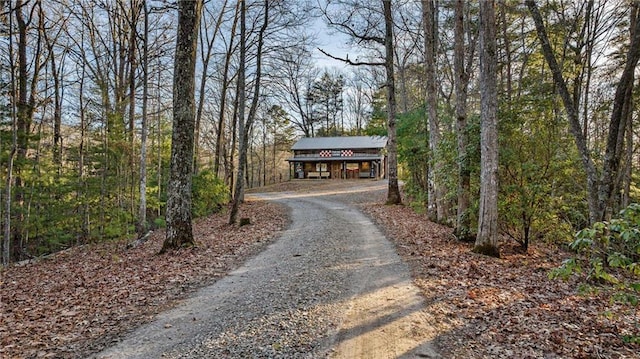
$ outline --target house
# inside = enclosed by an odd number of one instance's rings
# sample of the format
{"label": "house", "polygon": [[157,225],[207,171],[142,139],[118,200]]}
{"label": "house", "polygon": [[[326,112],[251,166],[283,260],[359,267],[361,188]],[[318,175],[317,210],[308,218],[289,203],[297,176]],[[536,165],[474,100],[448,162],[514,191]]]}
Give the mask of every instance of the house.
{"label": "house", "polygon": [[339,179],[364,178],[384,178],[386,173],[386,155],[387,136],[344,136],[342,137],[306,137],[299,140],[292,146],[293,156],[287,160],[289,164],[290,178],[313,178],[322,179],[326,178]]}

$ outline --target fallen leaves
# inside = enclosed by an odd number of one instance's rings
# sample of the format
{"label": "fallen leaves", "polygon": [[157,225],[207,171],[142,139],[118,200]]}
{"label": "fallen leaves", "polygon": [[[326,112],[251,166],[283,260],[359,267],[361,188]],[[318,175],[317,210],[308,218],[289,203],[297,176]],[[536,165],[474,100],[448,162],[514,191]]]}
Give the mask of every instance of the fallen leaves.
{"label": "fallen leaves", "polygon": [[536,243],[528,253],[521,253],[516,243],[501,242],[502,259],[496,259],[471,253],[471,245],[454,240],[450,228],[429,222],[425,215],[418,214],[405,206],[381,206],[382,198],[373,203],[363,203],[362,207],[385,231],[412,270],[415,282],[422,289],[435,322],[440,324],[442,335],[436,340],[445,358],[640,358],[640,345],[624,343],[622,336],[629,333],[640,335],[639,319],[633,308],[610,303],[604,292],[582,296],[577,294],[578,283],[549,280],[547,276],[549,270],[559,265],[570,254],[543,243]]}
{"label": "fallen leaves", "polygon": [[167,255],[158,255],[164,236],[163,230],[154,232],[147,242],[135,248],[127,249],[127,241],[122,241],[91,244],[71,249],[30,264],[9,267],[1,272],[0,287],[0,358],[67,357],[82,357],[107,345],[130,328],[152,319],[157,313],[174,305],[175,301],[199,287],[214,281],[260,250],[287,225],[286,209],[278,205],[264,202],[245,202],[241,208],[242,216],[251,218],[251,225],[241,227],[228,225],[226,215],[222,214],[200,219],[194,223],[194,234],[197,244],[195,248],[186,248]]}
{"label": "fallen leaves", "polygon": [[[528,253],[521,253],[513,242],[502,243],[502,259],[495,259],[471,253],[471,245],[456,241],[450,228],[429,222],[425,215],[417,214],[406,206],[384,206],[384,190],[375,193],[363,192],[349,195],[349,203],[359,203],[394,243],[399,253],[410,266],[415,282],[423,291],[434,326],[441,328],[437,343],[444,358],[640,358],[640,345],[624,343],[624,335],[640,335],[638,314],[627,306],[610,303],[605,293],[577,294],[577,283],[548,280],[547,273],[569,255],[559,249],[536,242]],[[154,233],[147,243],[127,251],[125,242],[94,244],[72,249],[32,264],[9,267],[0,274],[0,358],[81,357],[105,347],[130,328],[149,320],[198,287],[212,282],[265,246],[287,223],[285,208],[259,201],[246,203],[242,208],[243,216],[251,218],[251,225],[240,227],[226,225],[226,216],[215,216],[197,221],[194,226],[198,247],[182,249],[170,255],[156,256],[162,244],[163,232]],[[282,191],[308,191],[309,186],[322,189],[353,185],[346,182],[318,181],[294,181],[279,185],[276,189]]]}

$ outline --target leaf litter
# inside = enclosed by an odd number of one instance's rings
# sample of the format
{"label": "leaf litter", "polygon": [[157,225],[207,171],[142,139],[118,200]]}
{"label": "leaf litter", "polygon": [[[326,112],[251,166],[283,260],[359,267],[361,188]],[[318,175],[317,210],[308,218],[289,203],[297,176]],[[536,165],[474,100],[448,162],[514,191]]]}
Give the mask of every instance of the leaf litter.
{"label": "leaf litter", "polygon": [[436,342],[444,358],[640,358],[640,345],[625,343],[623,335],[640,335],[638,314],[634,308],[610,302],[606,289],[587,295],[578,294],[579,283],[576,277],[566,282],[548,279],[548,272],[572,254],[547,243],[535,243],[527,253],[522,253],[518,244],[512,241],[501,242],[501,259],[483,256],[470,252],[473,245],[456,241],[451,228],[428,221],[426,215],[416,213],[408,206],[381,206],[377,204],[363,204],[364,211],[370,215],[396,245],[398,252],[410,266],[415,283],[421,288],[435,322],[443,328]]}
{"label": "leaf litter", "polygon": [[[501,242],[501,259],[485,257],[471,252],[472,245],[455,240],[451,228],[430,222],[424,214],[415,213],[409,206],[384,206],[384,190],[373,193],[359,192],[349,198],[371,217],[395,245],[398,252],[409,265],[415,282],[422,291],[434,326],[440,330],[435,342],[442,358],[640,358],[640,345],[624,342],[623,335],[640,336],[639,318],[634,308],[609,301],[607,290],[579,295],[577,277],[566,282],[548,279],[548,272],[572,254],[547,243],[534,243],[527,253],[522,253],[514,242]],[[69,358],[82,357],[106,347],[127,331],[153,319],[156,314],[173,306],[195,289],[214,282],[270,243],[287,224],[287,209],[272,203],[247,201],[242,207],[243,217],[251,217],[251,225],[240,227],[226,225],[226,215],[216,215],[198,220],[193,224],[197,247],[182,249],[169,255],[158,255],[165,232],[157,231],[141,246],[128,250],[126,241],[91,244],[71,249],[27,265],[9,267],[0,273],[0,357],[23,358]],[[271,187],[271,191],[307,192],[335,187],[335,182],[294,181]]]}
{"label": "leaf litter", "polygon": [[156,314],[171,307],[196,289],[213,282],[235,268],[270,243],[287,224],[287,209],[274,203],[246,201],[241,208],[241,216],[251,218],[251,224],[240,227],[227,224],[228,216],[223,213],[196,220],[193,229],[197,246],[158,256],[164,237],[164,230],[156,230],[145,243],[134,248],[126,248],[130,241],[124,240],[89,244],[64,251],[28,264],[12,266],[2,270],[0,282],[0,358],[68,358],[83,357],[113,343],[121,335],[141,324],[152,320]]}

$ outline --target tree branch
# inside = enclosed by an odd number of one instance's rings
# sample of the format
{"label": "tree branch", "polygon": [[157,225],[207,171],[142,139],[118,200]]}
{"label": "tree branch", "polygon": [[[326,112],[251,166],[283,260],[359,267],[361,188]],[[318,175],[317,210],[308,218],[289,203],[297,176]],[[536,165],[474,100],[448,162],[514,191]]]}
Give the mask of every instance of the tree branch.
{"label": "tree branch", "polygon": [[383,62],[369,62],[353,61],[348,58],[348,54],[346,58],[343,58],[332,55],[320,48],[317,48],[321,53],[330,58],[335,60],[340,61],[352,66],[383,66],[386,64]]}

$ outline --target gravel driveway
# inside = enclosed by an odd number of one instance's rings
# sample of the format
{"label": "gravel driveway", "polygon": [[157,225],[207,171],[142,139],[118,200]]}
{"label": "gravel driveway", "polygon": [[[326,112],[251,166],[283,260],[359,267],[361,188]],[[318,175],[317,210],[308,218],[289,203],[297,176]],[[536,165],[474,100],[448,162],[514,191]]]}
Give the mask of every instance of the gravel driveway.
{"label": "gravel driveway", "polygon": [[384,190],[385,182],[368,182],[361,187],[352,188],[339,193],[320,192],[303,194],[284,193],[256,194],[248,196],[281,202],[291,209],[292,223],[279,239],[245,264],[211,286],[203,288],[172,310],[159,315],[156,320],[131,333],[115,346],[97,354],[94,358],[432,358],[439,357],[431,343],[436,334],[431,328],[423,299],[409,277],[407,266],[403,263],[391,244],[369,219],[348,202],[352,191]]}

